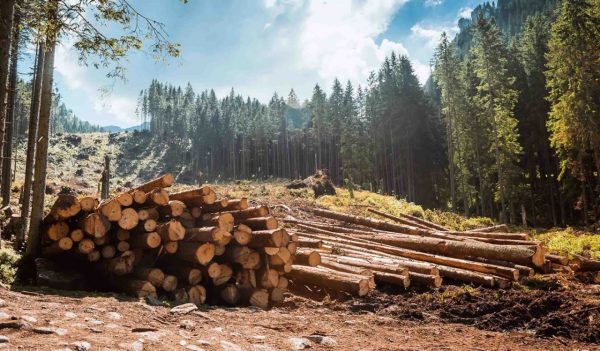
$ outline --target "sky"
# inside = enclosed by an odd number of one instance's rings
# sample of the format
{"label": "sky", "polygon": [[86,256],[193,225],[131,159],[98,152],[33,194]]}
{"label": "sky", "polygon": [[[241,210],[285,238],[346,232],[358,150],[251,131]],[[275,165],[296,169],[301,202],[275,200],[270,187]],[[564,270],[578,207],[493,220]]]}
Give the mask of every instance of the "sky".
{"label": "sky", "polygon": [[154,78],[171,84],[184,86],[189,82],[196,92],[213,88],[218,96],[225,96],[233,87],[237,93],[267,102],[275,92],[286,97],[292,87],[301,101],[309,98],[316,83],[328,90],[336,77],[343,82],[349,80],[356,86],[365,83],[369,73],[379,67],[384,58],[393,51],[408,56],[421,83],[425,82],[430,73],[430,60],[440,35],[444,30],[452,36],[458,31],[457,22],[460,17],[469,17],[471,9],[482,1],[472,0],[189,0],[187,4],[174,0],[132,0],[131,4],[146,16],[163,22],[170,40],[181,44],[181,58],[157,61],[150,54],[142,52],[130,55],[124,65],[126,69],[126,81],[106,77],[107,71],[81,65],[71,40],[64,38],[57,50],[55,61],[55,82],[63,101],[80,118],[95,124],[127,127],[139,124],[135,111],[140,90],[146,88]]}

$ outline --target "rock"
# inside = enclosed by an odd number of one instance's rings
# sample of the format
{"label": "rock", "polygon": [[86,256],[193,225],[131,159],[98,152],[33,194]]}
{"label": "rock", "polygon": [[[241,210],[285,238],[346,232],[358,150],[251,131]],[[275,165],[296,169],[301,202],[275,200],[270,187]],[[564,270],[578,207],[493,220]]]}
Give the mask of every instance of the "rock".
{"label": "rock", "polygon": [[316,334],[312,334],[314,335],[307,336],[307,339],[318,344],[326,346],[337,346],[337,344],[336,340],[330,337],[322,335]]}
{"label": "rock", "polygon": [[170,310],[171,313],[182,314],[186,314],[198,309],[198,308],[195,304],[191,303],[188,303],[174,307]]}
{"label": "rock", "polygon": [[239,346],[233,343],[226,341],[221,341],[220,343],[224,351],[242,351],[242,348]]}
{"label": "rock", "polygon": [[163,306],[162,300],[161,302],[158,298],[151,296],[147,296],[146,295],[145,300],[148,305],[155,306]]}
{"label": "rock", "polygon": [[0,299],[0,307],[6,307],[7,305],[6,301],[4,299]]}
{"label": "rock", "polygon": [[37,318],[36,318],[32,316],[27,315],[23,315],[22,317],[21,315],[21,320],[22,320],[29,323],[37,323]]}
{"label": "rock", "polygon": [[43,258],[35,258],[36,274],[36,279],[37,285],[41,285],[63,290],[82,290],[85,286],[85,277],[82,273],[75,270],[62,267],[50,260]]}
{"label": "rock", "polygon": [[194,351],[205,351],[204,349],[199,347],[195,345],[188,345],[187,344],[186,349]]}
{"label": "rock", "polygon": [[196,323],[190,320],[184,320],[181,320],[179,324],[180,328],[191,330],[195,328],[196,324]]}
{"label": "rock", "polygon": [[69,311],[67,313],[66,311],[64,317],[67,319],[72,319],[77,317],[78,316],[74,313]]}
{"label": "rock", "polygon": [[32,329],[33,332],[40,334],[55,334],[59,336],[63,336],[67,334],[67,330],[63,328],[43,327],[37,327]]}
{"label": "rock", "polygon": [[106,314],[109,319],[116,320],[120,320],[122,317],[119,313],[115,312],[110,312]]}
{"label": "rock", "polygon": [[306,338],[296,337],[290,337],[287,342],[291,345],[293,350],[302,350],[308,348],[310,348],[312,345],[311,341]]}
{"label": "rock", "polygon": [[268,351],[276,351],[278,350],[269,345],[261,344],[253,344],[252,343],[251,348],[255,350]]}
{"label": "rock", "polygon": [[201,339],[198,339],[196,342],[197,344],[205,346],[211,345],[211,343],[209,341]]}
{"label": "rock", "polygon": [[73,343],[73,347],[75,351],[87,351],[91,349],[91,345],[89,342],[85,341],[78,341]]}
{"label": "rock", "polygon": [[143,351],[144,347],[143,343],[139,341],[136,341],[132,343],[129,348],[130,351]]}
{"label": "rock", "polygon": [[93,318],[86,317],[85,320],[88,324],[95,325],[100,325],[104,324],[104,322],[99,320],[97,320]]}
{"label": "rock", "polygon": [[9,338],[7,336],[1,335],[0,336],[0,344],[7,343],[9,342]]}
{"label": "rock", "polygon": [[0,320],[6,320],[11,318],[11,315],[7,314],[8,313],[2,312],[0,310]]}

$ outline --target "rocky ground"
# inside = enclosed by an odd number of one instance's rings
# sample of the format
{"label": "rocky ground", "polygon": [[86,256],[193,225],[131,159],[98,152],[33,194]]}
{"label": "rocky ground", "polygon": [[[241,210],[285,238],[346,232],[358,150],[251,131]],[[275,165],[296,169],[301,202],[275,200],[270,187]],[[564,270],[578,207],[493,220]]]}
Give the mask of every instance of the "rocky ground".
{"label": "rocky ground", "polygon": [[388,309],[369,311],[359,307],[352,311],[357,302],[334,303],[326,299],[318,301],[291,295],[284,306],[267,311],[250,308],[207,307],[199,309],[177,311],[165,306],[154,306],[118,295],[83,296],[79,294],[63,294],[31,288],[24,288],[20,291],[0,290],[0,347],[11,350],[218,350],[228,351],[249,350],[400,350],[599,350],[600,346],[561,337],[541,338],[526,330],[509,332],[490,331],[459,323],[449,323],[434,314],[415,319],[391,313]]}

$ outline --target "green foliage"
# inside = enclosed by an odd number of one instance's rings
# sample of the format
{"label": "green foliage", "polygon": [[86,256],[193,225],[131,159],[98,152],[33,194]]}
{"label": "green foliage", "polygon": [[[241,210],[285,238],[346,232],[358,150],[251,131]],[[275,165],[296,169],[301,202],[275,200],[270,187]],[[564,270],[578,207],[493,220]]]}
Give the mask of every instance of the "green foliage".
{"label": "green foliage", "polygon": [[[600,7],[599,1],[581,0],[564,0],[561,6],[558,17],[552,27],[547,58],[548,62],[547,83],[551,108],[548,124],[551,134],[551,143],[556,150],[561,162],[561,176],[568,171],[585,185],[591,181],[597,183],[600,169],[600,125],[599,121],[600,101],[598,97],[600,93],[600,80],[598,76],[600,69]],[[583,200],[586,207],[586,197],[584,188]]]}
{"label": "green foliage", "polygon": [[12,248],[8,247],[2,247],[0,250],[0,283],[7,285],[12,284],[16,278],[17,266],[20,256]]}
{"label": "green foliage", "polygon": [[543,242],[545,246],[550,252],[555,254],[571,256],[576,254],[589,256],[596,259],[600,259],[600,235],[596,235],[577,231],[570,227],[566,229],[552,230],[545,232],[534,234],[534,238]]}

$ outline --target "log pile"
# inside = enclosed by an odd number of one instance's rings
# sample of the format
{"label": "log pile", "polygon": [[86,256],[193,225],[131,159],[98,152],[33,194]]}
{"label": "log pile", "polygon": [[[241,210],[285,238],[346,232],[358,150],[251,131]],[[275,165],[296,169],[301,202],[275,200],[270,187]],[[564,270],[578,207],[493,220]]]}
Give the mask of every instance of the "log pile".
{"label": "log pile", "polygon": [[264,308],[283,302],[284,293],[288,288],[288,274],[295,274],[292,265],[296,252],[298,238],[282,228],[266,206],[250,206],[247,199],[220,199],[208,185],[181,192],[171,192],[167,190],[173,183],[173,177],[168,174],[100,202],[92,197],[78,198],[72,195],[60,195],[43,221],[42,256],[68,262],[70,266],[88,269],[111,289],[140,297],[163,295],[171,297],[178,302],[207,303],[233,305],[252,305]]}
{"label": "log pile", "polygon": [[[303,209],[309,218],[302,220],[289,216],[284,220],[294,227],[289,232],[300,236],[296,264],[311,266],[320,260],[321,266],[338,271],[370,278],[376,283],[383,283],[406,288],[410,286],[439,287],[445,281],[504,289],[526,277],[532,276],[535,272],[548,273],[557,270],[571,269],[577,271],[600,270],[600,262],[579,257],[569,260],[565,257],[547,254],[540,242],[531,240],[526,233],[508,233],[506,226],[495,226],[480,230],[454,231],[416,217],[409,216],[397,217],[372,209],[368,210],[393,222],[358,216],[317,208]],[[360,296],[365,289],[360,284],[352,287],[338,285],[338,289]],[[296,274],[302,274],[303,281],[310,282],[304,268]]]}

